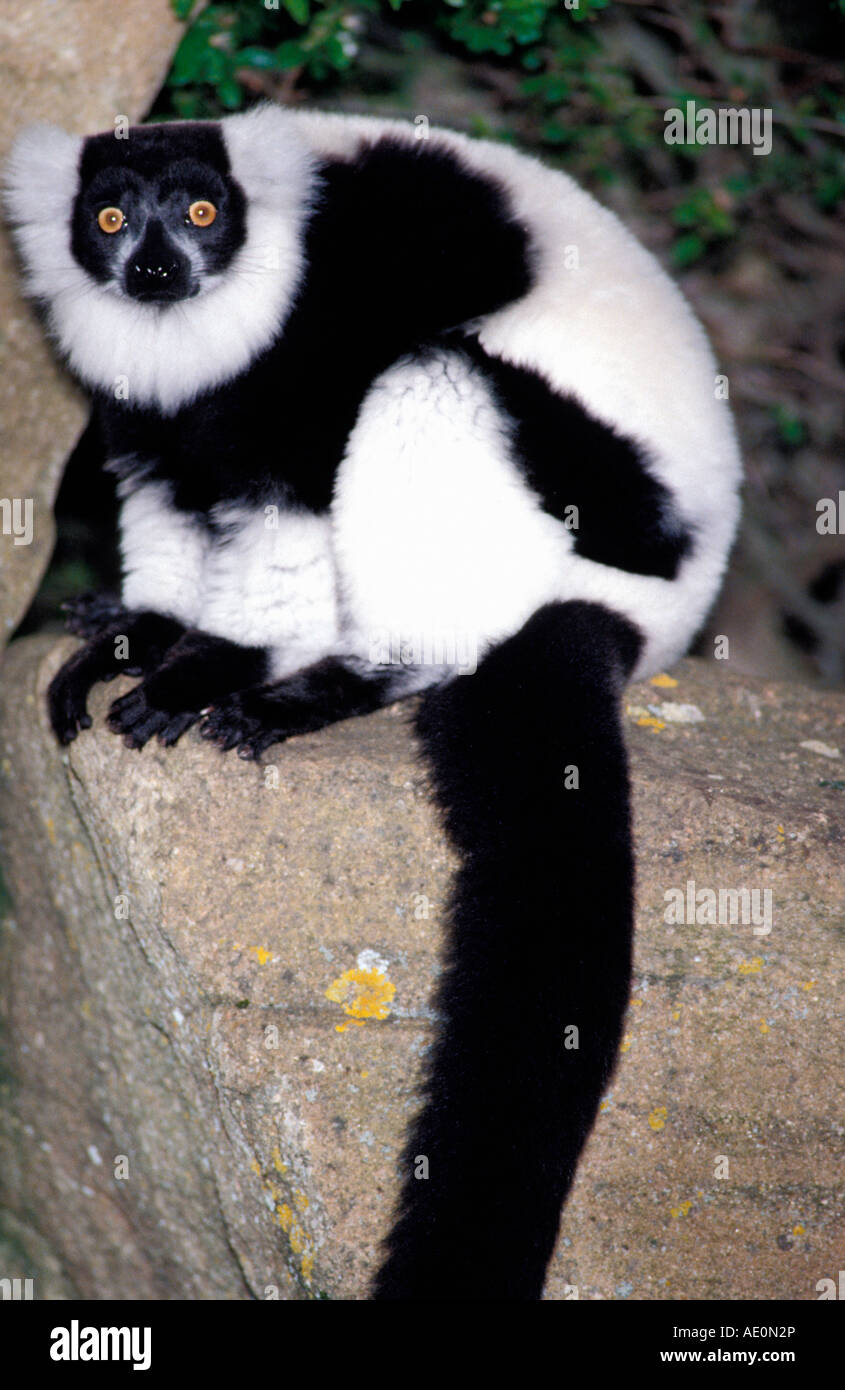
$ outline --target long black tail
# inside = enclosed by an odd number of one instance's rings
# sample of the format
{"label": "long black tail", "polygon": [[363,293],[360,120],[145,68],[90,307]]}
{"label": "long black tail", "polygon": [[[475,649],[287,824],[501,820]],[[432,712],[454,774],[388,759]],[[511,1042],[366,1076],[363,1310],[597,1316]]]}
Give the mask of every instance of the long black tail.
{"label": "long black tail", "polygon": [[538,1300],[558,1230],[560,1211],[615,1060],[630,984],[633,879],[627,765],[618,709],[620,690],[636,659],[640,639],[633,626],[598,605],[569,601],[540,609],[516,636],[489,652],[475,672],[427,694],[417,721],[448,832],[463,857],[451,904],[451,941],[438,1003],[444,1022],[431,1059],[425,1104],[405,1150],[400,1209],[372,1295],[377,1299]]}

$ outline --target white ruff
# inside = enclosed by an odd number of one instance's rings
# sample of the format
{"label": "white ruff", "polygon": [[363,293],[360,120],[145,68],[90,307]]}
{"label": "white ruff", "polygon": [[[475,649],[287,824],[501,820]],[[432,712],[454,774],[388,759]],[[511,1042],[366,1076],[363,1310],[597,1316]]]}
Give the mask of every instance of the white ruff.
{"label": "white ruff", "polygon": [[209,278],[198,297],[163,307],[131,301],[111,286],[100,286],[76,263],[69,246],[69,220],[77,186],[77,168],[82,141],[48,125],[25,130],[14,146],[7,173],[7,202],[27,274],[29,293],[47,301],[49,325],[74,372],[89,386],[113,393],[117,378],[127,378],[130,403],[158,407],[167,415],[238,374],[271,342],[287,315],[302,274],[301,227],[310,205],[314,160],[279,108],[264,106],[221,122],[233,174],[247,196],[246,241],[223,275]]}

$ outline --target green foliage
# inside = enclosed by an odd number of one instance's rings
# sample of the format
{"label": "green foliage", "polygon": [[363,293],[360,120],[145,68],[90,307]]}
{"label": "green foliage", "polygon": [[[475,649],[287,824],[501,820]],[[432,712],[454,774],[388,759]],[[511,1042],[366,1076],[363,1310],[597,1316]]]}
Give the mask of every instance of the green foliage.
{"label": "green foliage", "polygon": [[[178,17],[190,21],[153,118],[209,117],[235,110],[265,93],[289,101],[295,93],[365,106],[375,93],[394,110],[408,109],[411,78],[428,61],[462,59],[470,91],[493,83],[496,111],[491,114],[489,99],[468,122],[471,132],[531,146],[593,186],[626,180],[648,188],[656,178],[673,189],[674,264],[684,268],[731,240],[749,210],[785,191],[809,199],[822,213],[833,213],[845,198],[845,167],[836,130],[845,131],[845,105],[840,84],[798,81],[795,96],[772,90],[772,68],[754,57],[755,47],[769,40],[771,19],[749,7],[743,37],[727,48],[711,8],[701,0],[657,0],[648,8],[610,0],[234,0],[200,9],[194,0],[170,0]],[[692,100],[702,106],[774,107],[775,141],[769,157],[753,157],[747,148],[731,155],[743,168],[712,175],[712,149],[695,143],[668,145],[663,142],[664,112]],[[677,72],[698,70],[712,74],[720,96],[704,98],[692,78],[689,90],[678,88]],[[667,31],[681,35],[688,49],[683,67],[665,38]],[[827,24],[839,25],[845,0],[832,0]]]}
{"label": "green foliage", "polygon": [[[250,94],[249,76],[295,72],[300,79],[318,83],[349,68],[358,50],[355,34],[367,17],[379,9],[378,0],[358,0],[356,4],[322,3],[317,0],[251,0],[211,6],[199,12],[178,47],[167,82],[174,115],[184,118],[206,117],[239,109]],[[187,0],[170,0],[181,18],[189,16],[194,6]]]}
{"label": "green foliage", "polygon": [[672,219],[676,226],[682,229],[673,247],[673,262],[680,269],[699,259],[715,240],[731,236],[736,230],[735,221],[730,211],[731,198],[727,190],[721,189],[715,192],[706,187],[695,186],[676,203],[672,213]]}
{"label": "green foliage", "polygon": [[805,442],[807,435],[805,424],[798,416],[781,404],[772,407],[772,412],[781,444],[790,449],[798,448]]}
{"label": "green foliage", "polygon": [[[584,72],[586,54],[594,58],[598,50],[588,33],[594,19],[609,8],[612,0],[340,0],[234,0],[198,11],[178,49],[168,80],[171,111],[162,106],[158,115],[207,116],[231,110],[244,102],[250,89],[250,74],[294,73],[300,87],[331,85],[361,62],[362,36],[373,24],[392,23],[410,53],[419,47],[420,39],[471,58],[509,61],[516,71],[542,71],[541,86],[525,88],[525,96],[542,104],[559,103],[567,98],[572,81],[563,71]],[[177,17],[188,21],[196,8],[195,0],[170,0]],[[560,143],[553,126],[548,143]]]}

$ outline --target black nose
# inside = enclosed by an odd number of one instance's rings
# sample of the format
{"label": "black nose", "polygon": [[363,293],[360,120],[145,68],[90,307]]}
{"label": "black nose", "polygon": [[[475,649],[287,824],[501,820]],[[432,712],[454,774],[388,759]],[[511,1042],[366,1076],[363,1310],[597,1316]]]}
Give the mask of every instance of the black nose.
{"label": "black nose", "polygon": [[154,265],[135,262],[132,267],[133,274],[142,280],[146,277],[146,283],[153,281],[162,282],[167,280],[169,276],[173,277],[178,268],[176,261],[171,261],[169,265]]}
{"label": "black nose", "polygon": [[164,302],[182,299],[188,296],[191,290],[190,263],[166,234],[160,222],[154,220],[148,225],[143,241],[128,259],[125,274],[125,289],[130,296],[139,300]]}

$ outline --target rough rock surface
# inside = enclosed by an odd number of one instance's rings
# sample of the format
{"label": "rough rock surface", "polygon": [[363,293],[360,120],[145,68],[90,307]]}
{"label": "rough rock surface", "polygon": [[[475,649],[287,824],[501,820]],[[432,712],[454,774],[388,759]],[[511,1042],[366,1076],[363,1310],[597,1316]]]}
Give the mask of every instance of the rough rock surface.
{"label": "rough rock surface", "polygon": [[[111,128],[120,113],[136,121],[146,112],[159,89],[182,30],[167,0],[90,0],[64,0],[60,3],[4,5],[0,18],[0,171],[17,132],[23,125],[45,120],[77,134]],[[11,536],[0,533],[0,647],[24,614],[49,559],[54,533],[51,503],[66,459],[83,425],[87,409],[81,394],[56,364],[34,315],[18,294],[18,275],[7,232],[0,227],[0,498],[33,500],[34,535],[31,544],[16,544]]]}
{"label": "rough rock surface", "polygon": [[[175,750],[130,751],[102,727],[104,709],[127,682],[100,687],[91,704],[96,726],[62,754],[45,726],[43,688],[73,642],[38,638],[13,645],[4,663],[0,717],[0,805],[10,903],[0,942],[3,1048],[0,1106],[0,1274],[35,1277],[38,1298],[363,1298],[396,1188],[394,1165],[426,1042],[451,857],[435,820],[402,705],[272,749],[263,768],[221,756],[192,731]],[[622,1057],[565,1211],[547,1299],[815,1299],[818,1280],[836,1276],[843,1254],[841,1030],[837,1014],[845,933],[845,702],[840,696],[732,677],[723,666],[682,662],[673,684],[632,686],[627,701],[639,857],[638,940],[633,996]],[[771,890],[771,932],[744,925],[667,925],[665,894],[692,881],[700,888]],[[526,934],[525,971],[544,969]]]}

